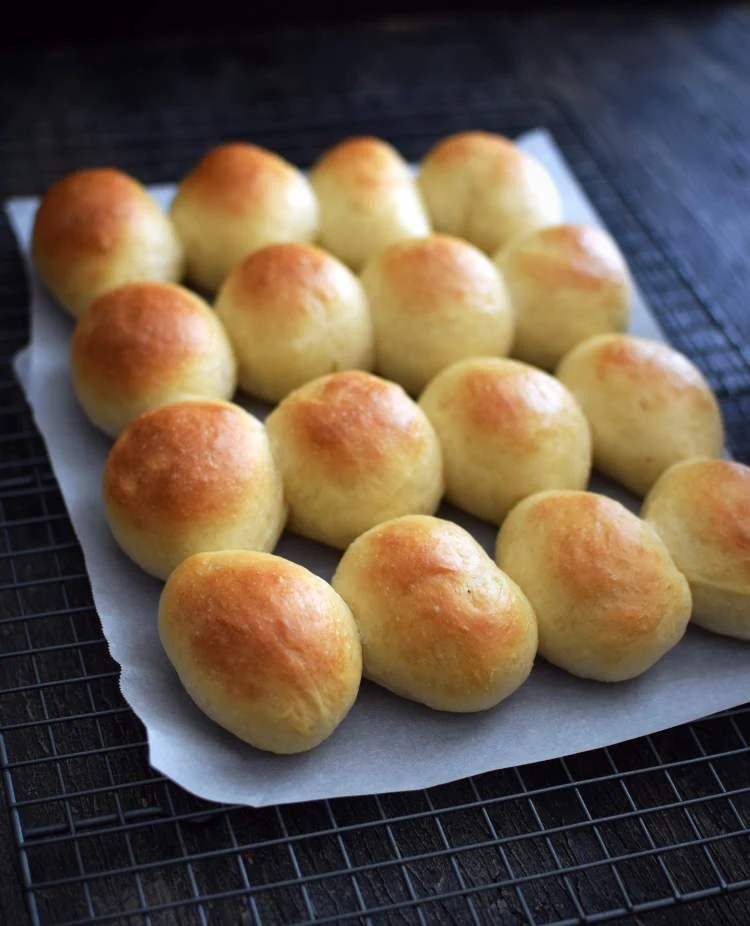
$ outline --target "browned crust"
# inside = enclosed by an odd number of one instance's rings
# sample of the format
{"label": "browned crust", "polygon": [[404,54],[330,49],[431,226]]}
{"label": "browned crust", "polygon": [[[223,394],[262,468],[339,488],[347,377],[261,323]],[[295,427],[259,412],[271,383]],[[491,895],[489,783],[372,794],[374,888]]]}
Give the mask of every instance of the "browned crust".
{"label": "browned crust", "polygon": [[391,246],[380,257],[381,270],[388,285],[399,295],[399,305],[407,311],[427,313],[434,310],[447,300],[460,300],[484,292],[488,294],[500,285],[497,272],[489,260],[473,246],[459,239],[444,235],[433,235],[427,238],[410,240]]}
{"label": "browned crust", "polygon": [[468,365],[446,397],[446,402],[461,412],[467,430],[490,439],[500,437],[505,445],[515,447],[521,452],[533,452],[538,446],[540,417],[559,414],[565,410],[565,392],[559,383],[542,372],[517,362],[487,360]]}
{"label": "browned crust", "polygon": [[117,395],[138,394],[161,383],[182,366],[194,360],[209,349],[218,334],[208,307],[187,290],[173,284],[149,282],[126,284],[102,295],[94,302],[79,320],[72,339],[72,360],[78,378],[102,392]]}
{"label": "browned crust", "polygon": [[63,262],[73,262],[83,257],[101,256],[112,252],[119,244],[123,235],[129,228],[133,219],[150,201],[145,190],[137,181],[115,169],[103,168],[77,171],[68,175],[52,185],[43,199],[37,212],[33,231],[32,250],[35,260]]}
{"label": "browned crust", "polygon": [[535,234],[511,253],[510,260],[520,274],[548,288],[568,288],[591,292],[596,292],[623,285],[626,275],[624,263],[617,256],[616,251],[605,250],[601,245],[609,246],[608,236],[600,229],[591,226],[568,224],[545,228]]}
{"label": "browned crust", "polygon": [[663,490],[671,499],[676,511],[684,512],[684,529],[694,534],[699,543],[711,542],[718,549],[731,556],[733,562],[750,578],[750,468],[739,463],[726,460],[700,460],[682,464],[663,476],[666,483]]}
{"label": "browned crust", "polygon": [[380,186],[392,182],[394,173],[406,176],[406,163],[394,148],[382,140],[371,137],[357,137],[344,140],[327,150],[313,168],[312,173],[313,177],[323,174],[337,175],[346,184],[365,190],[376,191]]}
{"label": "browned crust", "polygon": [[278,190],[296,181],[298,173],[293,166],[270,151],[248,143],[234,142],[217,147],[205,155],[191,173],[184,178],[177,194],[179,199],[188,199],[231,215],[242,215],[260,203],[264,203]]}
{"label": "browned crust", "polygon": [[541,498],[533,508],[532,521],[545,539],[545,561],[571,597],[582,602],[596,603],[606,608],[608,627],[616,632],[619,640],[635,639],[655,632],[663,615],[659,604],[663,601],[667,588],[663,573],[664,562],[645,537],[646,525],[615,501],[592,493],[564,492]]}
{"label": "browned crust", "polygon": [[327,690],[338,681],[346,679],[352,670],[350,649],[342,640],[342,632],[333,614],[333,592],[296,565],[279,560],[261,562],[233,553],[194,558],[182,566],[172,581],[171,598],[167,618],[186,643],[198,669],[210,678],[219,679],[227,695],[239,701],[264,700],[278,691],[291,704]]}
{"label": "browned crust", "polygon": [[301,449],[308,448],[315,456],[323,458],[330,468],[365,469],[378,467],[383,459],[392,458],[395,453],[408,452],[422,436],[421,412],[399,386],[363,372],[347,371],[324,378],[312,390],[298,391],[286,399],[273,414],[288,416],[287,427]]}
{"label": "browned crust", "polygon": [[[419,521],[405,520],[401,523],[392,523],[372,536],[368,553],[369,565],[365,581],[382,597],[386,610],[392,597],[403,605],[408,602],[410,615],[409,628],[399,625],[399,643],[419,661],[424,655],[427,640],[437,637],[448,642],[453,639],[465,646],[475,646],[478,654],[488,648],[496,652],[501,648],[513,649],[521,642],[525,629],[509,592],[504,602],[498,602],[494,587],[489,599],[481,583],[476,581],[479,566],[477,553],[450,533],[426,529]],[[486,570],[493,570],[495,565],[487,561]]]}
{"label": "browned crust", "polygon": [[298,243],[272,244],[254,253],[240,264],[230,275],[221,298],[227,297],[244,311],[277,317],[307,315],[318,306],[336,298],[339,293],[344,268],[332,257],[320,249],[310,245]]}
{"label": "browned crust", "polygon": [[596,373],[600,379],[606,379],[613,373],[621,374],[646,389],[648,383],[657,384],[661,395],[672,396],[679,394],[705,398],[708,388],[700,372],[683,356],[666,345],[642,338],[623,335],[607,337],[595,350]]}
{"label": "browned crust", "polygon": [[108,505],[136,529],[167,529],[171,525],[210,519],[220,514],[237,512],[246,504],[258,471],[258,432],[251,417],[241,409],[228,403],[205,400],[174,403],[163,406],[131,422],[122,433],[111,450],[104,470],[103,489]]}
{"label": "browned crust", "polygon": [[514,143],[505,137],[492,133],[480,131],[469,131],[448,136],[436,145],[426,156],[425,162],[447,168],[461,168],[473,162],[481,162],[490,172],[488,179],[502,181],[516,177],[523,172],[527,159],[525,153]]}

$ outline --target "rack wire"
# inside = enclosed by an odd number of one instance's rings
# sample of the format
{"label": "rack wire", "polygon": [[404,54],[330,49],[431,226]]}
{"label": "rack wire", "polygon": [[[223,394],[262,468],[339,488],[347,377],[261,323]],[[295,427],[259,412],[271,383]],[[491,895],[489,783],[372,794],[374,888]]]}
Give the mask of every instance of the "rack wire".
{"label": "rack wire", "polygon": [[[27,338],[26,286],[6,221],[0,229],[0,304],[4,363],[0,377],[0,758],[32,924],[126,923],[130,926],[180,924],[398,923],[545,924],[597,923],[737,892],[750,886],[750,704],[676,729],[601,750],[480,776],[424,791],[325,801],[265,809],[221,808],[193,797],[148,767],[143,728],[119,694],[118,667],[110,658],[93,605],[82,557],[39,435],[7,360]],[[750,460],[750,356],[728,319],[706,298],[639,218],[637,204],[618,190],[594,145],[557,102],[495,86],[482,90],[416,92],[407,99],[332,98],[220,107],[199,119],[184,109],[123,116],[105,126],[79,114],[32,126],[27,140],[0,139],[4,194],[37,192],[66,171],[90,164],[114,164],[149,182],[172,180],[183,173],[211,143],[246,135],[301,164],[309,164],[323,148],[348,134],[369,133],[388,138],[409,158],[418,158],[440,135],[477,126],[511,135],[543,124],[550,129],[623,249],[643,290],[675,345],[696,359],[720,397],[734,453]]]}

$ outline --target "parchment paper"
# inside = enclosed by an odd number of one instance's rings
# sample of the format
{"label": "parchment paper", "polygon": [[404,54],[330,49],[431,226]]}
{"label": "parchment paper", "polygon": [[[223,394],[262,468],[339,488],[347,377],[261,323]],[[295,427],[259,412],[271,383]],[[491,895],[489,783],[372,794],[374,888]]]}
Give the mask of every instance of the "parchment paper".
{"label": "parchment paper", "polygon": [[[188,790],[206,799],[257,806],[358,794],[423,788],[474,774],[591,749],[673,726],[750,700],[750,646],[690,628],[684,640],[653,669],[637,680],[610,686],[577,679],[539,660],[528,683],[496,709],[473,715],[448,715],[409,703],[366,681],[350,715],[326,743],[304,755],[279,757],[252,749],[204,717],[184,692],[159,643],[156,626],[157,606],[161,583],[145,575],[121,553],[108,531],[100,499],[100,480],[110,441],[89,425],[72,394],[68,353],[72,322],[41,289],[32,276],[32,341],[17,358],[16,367],[44,439],[84,554],[99,616],[113,657],[122,667],[121,686],[124,696],[147,727],[150,764]],[[562,192],[566,221],[599,221],[548,133],[536,130],[520,141],[548,167]],[[276,552],[298,562],[329,579],[338,560],[336,551],[285,533]],[[26,258],[37,200],[16,198],[5,207]],[[492,554],[496,530],[445,505],[439,513],[468,527]],[[664,339],[641,298],[633,306],[632,332]],[[599,479],[591,486],[628,502],[637,511],[638,502]],[[151,192],[167,205],[174,188],[157,186]]]}

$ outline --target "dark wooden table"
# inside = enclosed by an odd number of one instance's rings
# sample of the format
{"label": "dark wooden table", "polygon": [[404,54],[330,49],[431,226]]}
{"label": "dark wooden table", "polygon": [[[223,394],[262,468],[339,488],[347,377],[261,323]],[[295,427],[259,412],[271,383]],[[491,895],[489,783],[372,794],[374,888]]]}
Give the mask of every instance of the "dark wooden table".
{"label": "dark wooden table", "polygon": [[[148,116],[175,106],[203,109],[216,106],[219,99],[232,101],[354,92],[364,98],[421,88],[476,84],[506,76],[554,93],[589,128],[602,153],[658,235],[668,240],[688,276],[731,316],[747,344],[750,340],[750,18],[741,9],[684,12],[539,14],[501,18],[474,17],[447,21],[409,21],[217,38],[164,40],[124,45],[90,45],[80,50],[26,48],[6,53],[0,63],[0,189],[4,195],[38,191],[38,183],[19,189],[19,178],[33,178],[35,152],[49,144],[50,126],[61,109],[88,121],[98,113]],[[19,885],[17,859],[4,802],[0,800],[0,922],[14,924],[28,921]],[[691,908],[692,922],[748,922],[748,892],[712,899]],[[644,915],[640,921],[656,924],[686,922],[680,908]],[[28,151],[28,173],[7,175],[8,151]]]}

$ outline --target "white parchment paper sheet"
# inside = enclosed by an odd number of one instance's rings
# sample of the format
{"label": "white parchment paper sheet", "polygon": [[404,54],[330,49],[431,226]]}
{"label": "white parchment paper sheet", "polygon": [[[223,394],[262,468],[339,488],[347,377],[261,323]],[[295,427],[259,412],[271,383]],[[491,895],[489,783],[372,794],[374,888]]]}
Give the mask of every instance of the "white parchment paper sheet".
{"label": "white parchment paper sheet", "polygon": [[[150,764],[191,792],[208,799],[256,806],[358,794],[423,788],[478,773],[595,748],[673,726],[750,700],[750,647],[692,628],[676,649],[641,679],[610,686],[577,679],[539,660],[529,681],[511,698],[493,710],[473,715],[445,715],[403,700],[365,681],[351,714],[329,740],[308,754],[280,758],[248,747],[204,717],[185,694],[160,645],[155,624],[161,584],[145,575],[120,552],[107,528],[100,499],[100,480],[110,441],[90,426],[75,402],[69,372],[70,319],[44,294],[32,276],[32,341],[17,359],[16,367],[44,439],[84,554],[97,608],[112,655],[122,668],[121,692],[147,727]],[[562,192],[566,221],[600,222],[548,133],[536,130],[520,142],[548,167]],[[329,579],[337,562],[337,552],[286,533],[276,551]],[[23,252],[26,257],[37,200],[16,198],[6,207]],[[445,505],[440,513],[468,527],[492,554],[496,530]],[[664,338],[640,297],[634,307],[631,331],[650,337]],[[158,186],[152,193],[167,205],[174,188]],[[600,480],[591,486],[626,499],[622,493]]]}

